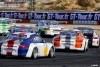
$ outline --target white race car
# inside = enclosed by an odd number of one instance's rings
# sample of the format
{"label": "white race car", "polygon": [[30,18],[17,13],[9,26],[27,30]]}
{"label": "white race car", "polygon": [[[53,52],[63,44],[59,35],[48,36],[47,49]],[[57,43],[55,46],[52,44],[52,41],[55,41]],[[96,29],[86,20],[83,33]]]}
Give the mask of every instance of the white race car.
{"label": "white race car", "polygon": [[55,49],[53,44],[52,43],[48,43],[44,41],[44,39],[39,35],[34,33],[30,33],[20,32],[22,33],[16,32],[18,33],[14,33],[7,36],[5,40],[0,43],[0,54],[4,56],[10,55],[13,56],[18,56],[30,58],[36,59],[37,57],[41,57],[45,56],[54,57],[55,55]]}
{"label": "white race car", "polygon": [[84,26],[80,26],[72,29],[77,29],[82,31],[83,32],[86,37],[87,35],[87,37],[89,40],[88,44],[91,48],[91,46],[99,47],[100,46],[99,41],[100,43],[99,38],[99,37],[94,30],[94,29]]}
{"label": "white race car", "polygon": [[38,22],[37,26],[36,24],[37,32],[41,35],[56,35],[60,33],[60,31],[65,27],[63,27],[56,21],[51,21],[43,20],[39,22]]}
{"label": "white race car", "polygon": [[35,33],[35,31],[34,27],[33,27],[29,25],[17,25],[12,27],[11,27],[9,31],[11,32],[9,33],[20,32],[24,32],[31,33]]}
{"label": "white race car", "polygon": [[5,34],[6,36],[9,32],[8,29],[9,31],[10,27],[15,26],[13,25],[17,25],[16,24],[15,20],[7,18],[0,18],[0,34]]}
{"label": "white race car", "polygon": [[88,40],[83,34],[83,33],[78,30],[62,30],[59,35],[55,36],[52,41],[53,45],[54,43],[55,49],[67,49],[65,48],[72,50],[85,51],[88,49]]}

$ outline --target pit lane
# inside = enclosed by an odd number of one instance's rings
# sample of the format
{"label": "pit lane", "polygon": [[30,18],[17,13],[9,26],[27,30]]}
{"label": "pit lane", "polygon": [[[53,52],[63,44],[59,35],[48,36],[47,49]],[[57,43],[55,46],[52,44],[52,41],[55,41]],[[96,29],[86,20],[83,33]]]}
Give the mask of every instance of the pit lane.
{"label": "pit lane", "polygon": [[[100,67],[100,48],[88,48],[90,49],[86,52],[73,51],[67,50],[56,50],[56,54],[54,55],[57,55],[53,58],[49,58],[45,57],[39,58],[35,60],[29,58],[25,58],[19,57],[8,56],[4,58],[0,57],[0,67],[95,67],[93,66],[98,67]],[[45,42],[50,42],[52,41],[52,37],[48,36],[47,36],[43,38],[47,41]],[[0,35],[0,40],[2,40],[2,38]]]}

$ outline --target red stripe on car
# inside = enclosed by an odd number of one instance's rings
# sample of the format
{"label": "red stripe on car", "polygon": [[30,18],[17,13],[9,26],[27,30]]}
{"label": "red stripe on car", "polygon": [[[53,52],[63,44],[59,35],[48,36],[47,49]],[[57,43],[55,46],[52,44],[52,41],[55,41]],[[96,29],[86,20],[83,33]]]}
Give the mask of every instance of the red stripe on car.
{"label": "red stripe on car", "polygon": [[13,49],[15,39],[12,39],[8,41],[8,43],[7,48],[8,46],[7,51],[7,55],[12,55],[12,47]]}

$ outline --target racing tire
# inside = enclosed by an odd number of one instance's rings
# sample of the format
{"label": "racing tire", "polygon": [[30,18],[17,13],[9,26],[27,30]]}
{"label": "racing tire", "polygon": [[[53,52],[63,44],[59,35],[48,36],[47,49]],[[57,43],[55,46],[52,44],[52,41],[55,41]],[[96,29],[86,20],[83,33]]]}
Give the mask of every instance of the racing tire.
{"label": "racing tire", "polygon": [[50,49],[48,57],[52,58],[55,57],[55,51],[53,47],[50,48],[52,49]]}
{"label": "racing tire", "polygon": [[30,58],[35,59],[38,57],[38,49],[36,48],[34,48],[32,53],[32,57]]}

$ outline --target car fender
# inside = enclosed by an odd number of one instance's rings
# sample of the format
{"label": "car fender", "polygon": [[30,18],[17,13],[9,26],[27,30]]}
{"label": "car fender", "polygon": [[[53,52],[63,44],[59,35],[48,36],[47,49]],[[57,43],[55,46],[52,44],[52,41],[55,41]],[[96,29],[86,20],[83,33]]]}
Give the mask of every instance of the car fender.
{"label": "car fender", "polygon": [[54,45],[51,43],[46,43],[48,48],[47,56],[48,54],[49,56],[49,52],[52,46],[54,48],[54,52],[55,50]]}
{"label": "car fender", "polygon": [[31,57],[32,55],[33,49],[38,46],[35,45],[35,43],[31,43],[29,47],[28,52],[27,51],[26,57]]}

